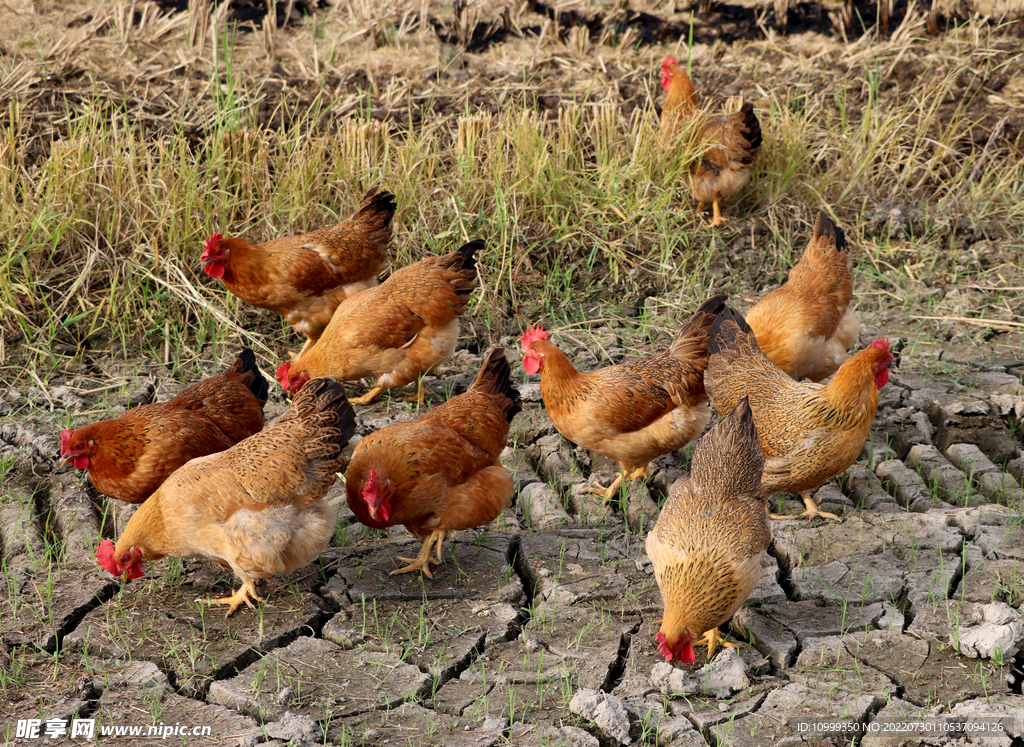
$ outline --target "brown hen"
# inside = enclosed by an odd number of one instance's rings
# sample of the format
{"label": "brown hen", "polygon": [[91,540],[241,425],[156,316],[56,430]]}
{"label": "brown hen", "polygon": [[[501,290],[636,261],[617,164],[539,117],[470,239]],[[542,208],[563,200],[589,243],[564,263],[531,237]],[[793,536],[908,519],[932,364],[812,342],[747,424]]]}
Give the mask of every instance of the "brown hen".
{"label": "brown hen", "polygon": [[222,451],[259,431],[264,425],[264,408],[269,392],[268,382],[259,371],[253,352],[245,348],[228,369],[215,376],[188,387],[169,401],[133,407],[116,419],[100,421],[61,432],[61,461],[88,471],[93,485],[101,494],[130,503],[141,503],[151,495],[169,475],[191,459]]}
{"label": "brown hen", "polygon": [[693,644],[707,644],[709,661],[719,643],[736,646],[721,639],[718,627],[729,620],[750,595],[759,578],[763,557],[771,538],[767,504],[761,492],[763,459],[749,403],[745,397],[727,417],[714,425],[698,443],[692,457],[690,474],[675,482],[655,526],[646,539],[646,552],[651,559],[664,604],[664,614],[656,640],[667,661],[694,662]]}
{"label": "brown hen", "polygon": [[378,529],[402,524],[424,544],[416,559],[398,558],[409,564],[394,571],[392,575],[420,570],[430,578],[431,548],[436,547],[437,563],[442,560],[442,544],[447,533],[474,528],[490,522],[511,505],[513,482],[498,457],[505,446],[512,418],[521,410],[518,391],[512,384],[504,349],[495,348],[487,356],[470,390],[411,420],[390,425],[364,438],[355,449],[346,478],[347,503],[361,524]]}
{"label": "brown hen", "polygon": [[799,262],[793,267],[785,284],[769,293],[747,312],[746,321],[754,332],[761,349],[776,365],[794,379],[806,378],[818,382],[832,375],[848,357],[847,351],[857,338],[859,321],[850,306],[853,290],[853,278],[848,259],[844,232],[833,223],[825,212],[820,211],[815,222],[813,236]]}
{"label": "brown hen", "polygon": [[528,374],[540,373],[542,398],[551,421],[562,435],[572,442],[607,456],[619,464],[622,471],[608,488],[590,489],[612,499],[628,473],[630,480],[644,478],[649,463],[656,458],[684,446],[700,434],[711,417],[703,377],[708,358],[708,336],[715,317],[725,305],[726,296],[718,295],[706,300],[683,326],[667,350],[658,354],[584,373],[577,371],[569,360],[548,338],[548,333],[538,326],[530,328],[522,337],[523,365]]}
{"label": "brown hen", "polygon": [[888,382],[888,368],[893,359],[887,339],[880,338],[842,364],[827,385],[797,382],[780,370],[759,348],[755,335],[739,313],[727,307],[715,322],[709,343],[710,356],[705,377],[717,413],[729,412],[744,397],[748,396],[765,460],[762,485],[766,497],[780,491],[800,493],[807,509],[801,516],[836,519],[840,517],[818,510],[810,494],[829,479],[850,467],[858,458],[874,418],[878,401],[878,390]]}
{"label": "brown hen", "polygon": [[712,227],[727,222],[720,212],[719,201],[738,192],[749,181],[751,167],[762,143],[761,127],[750,103],[744,103],[739,112],[727,115],[705,116],[701,114],[699,100],[690,78],[671,55],[662,62],[662,87],[667,91],[661,118],[661,140],[666,145],[674,142],[688,121],[698,116],[702,117],[697,138],[701,147],[706,149],[701,158],[690,169],[690,186],[699,204],[696,212],[703,214],[705,205],[710,202],[713,209]]}
{"label": "brown hen", "polygon": [[366,395],[351,401],[357,405],[369,404],[381,391],[417,382],[416,400],[423,402],[424,392],[419,378],[452,355],[456,345],[460,327],[459,318],[466,310],[470,295],[477,284],[477,273],[473,254],[484,246],[483,241],[474,241],[449,254],[425,259],[395,271],[383,284],[342,303],[318,342],[293,360],[278,367],[277,378],[285,391],[297,391],[310,377],[329,376],[345,382],[371,376],[376,377],[376,385]]}
{"label": "brown hen", "polygon": [[227,238],[215,233],[205,242],[201,259],[205,272],[213,278],[222,280],[229,291],[246,303],[278,313],[298,332],[307,338],[302,350],[306,350],[321,334],[330,321],[337,306],[346,299],[378,284],[378,276],[385,270],[388,260],[387,248],[392,236],[391,222],[395,211],[395,195],[372,188],[366,192],[356,213],[338,224],[303,234],[283,237],[257,245],[243,238]]}
{"label": "brown hen", "polygon": [[335,508],[321,500],[346,464],[341,451],[355,431],[355,414],[342,385],[329,379],[312,380],[293,401],[288,411],[261,432],[220,453],[192,460],[173,474],[133,515],[115,546],[108,538],[97,548],[96,559],[108,572],[128,580],[144,575],[140,564],[165,557],[208,558],[233,571],[243,586],[230,597],[197,601],[228,605],[229,617],[243,603],[253,608],[253,600],[262,601],[255,593],[254,580],[287,574],[312,562],[328,544],[335,528]]}

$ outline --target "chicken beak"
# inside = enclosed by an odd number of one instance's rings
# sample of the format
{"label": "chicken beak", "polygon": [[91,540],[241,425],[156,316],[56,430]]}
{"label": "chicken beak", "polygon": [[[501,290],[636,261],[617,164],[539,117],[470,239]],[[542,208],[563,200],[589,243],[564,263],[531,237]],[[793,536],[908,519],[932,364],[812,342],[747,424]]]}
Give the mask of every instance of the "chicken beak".
{"label": "chicken beak", "polygon": [[372,505],[368,505],[368,507],[370,518],[376,520],[378,511],[378,507]]}
{"label": "chicken beak", "polygon": [[59,460],[58,464],[61,466],[71,463],[73,456],[62,456]]}
{"label": "chicken beak", "polygon": [[129,579],[128,577],[130,572],[130,569],[126,569],[119,577],[121,582],[123,583],[127,583]]}

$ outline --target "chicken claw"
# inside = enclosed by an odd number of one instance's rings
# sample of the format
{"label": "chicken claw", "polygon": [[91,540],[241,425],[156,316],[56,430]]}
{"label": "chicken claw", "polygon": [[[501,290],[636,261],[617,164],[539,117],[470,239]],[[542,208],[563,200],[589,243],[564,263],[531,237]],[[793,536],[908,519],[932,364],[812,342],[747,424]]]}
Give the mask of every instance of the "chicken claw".
{"label": "chicken claw", "polygon": [[816,505],[808,492],[800,494],[807,509],[801,514],[793,516],[775,514],[771,514],[771,518],[777,520],[794,520],[802,518],[814,519],[815,518],[823,518],[829,520],[841,521],[841,517],[829,512],[823,512]]}
{"label": "chicken claw", "polygon": [[374,387],[361,397],[349,400],[353,406],[358,406],[367,405],[374,401],[385,388],[379,385]]}
{"label": "chicken claw", "polygon": [[728,220],[720,213],[719,202],[717,198],[712,201],[713,217],[708,227],[716,227],[725,224]]}
{"label": "chicken claw", "polygon": [[720,645],[727,647],[739,648],[740,644],[735,643],[725,640],[721,635],[720,630],[716,627],[710,629],[703,634],[702,638],[692,644],[693,646],[704,645],[708,646],[707,661],[709,661],[713,658],[716,648]]}
{"label": "chicken claw", "polygon": [[[392,576],[420,569],[427,577],[433,578],[430,569],[430,563],[442,563],[442,545],[446,535],[445,530],[434,530],[425,540],[417,557],[413,559],[399,556],[398,560],[409,564],[391,572]],[[430,557],[431,546],[436,543],[437,561]]]}
{"label": "chicken claw", "polygon": [[625,479],[631,480],[646,479],[646,469],[647,465],[636,469],[626,478],[626,474],[625,469],[621,471],[614,482],[606,488],[602,486],[585,488],[581,491],[584,493],[590,493],[602,495],[606,501],[610,501],[615,496]]}
{"label": "chicken claw", "polygon": [[251,608],[256,609],[252,600],[263,602],[264,600],[256,594],[255,586],[252,580],[247,578],[243,582],[242,587],[231,596],[215,599],[205,598],[199,598],[194,601],[211,605],[216,604],[223,604],[230,605],[225,617],[229,617],[240,607],[243,602]]}

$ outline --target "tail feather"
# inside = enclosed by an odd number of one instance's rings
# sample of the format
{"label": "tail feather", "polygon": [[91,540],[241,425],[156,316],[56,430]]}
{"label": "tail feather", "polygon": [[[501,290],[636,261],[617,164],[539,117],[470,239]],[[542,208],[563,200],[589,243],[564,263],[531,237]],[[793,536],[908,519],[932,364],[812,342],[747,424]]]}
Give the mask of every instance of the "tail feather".
{"label": "tail feather", "polygon": [[257,400],[264,404],[268,399],[269,395],[269,384],[266,378],[264,378],[256,362],[254,353],[251,349],[245,348],[238,355],[236,360],[241,362],[239,373],[250,373],[253,375],[247,378],[246,384]]}
{"label": "tail feather", "polygon": [[837,252],[842,252],[846,247],[846,241],[844,231],[834,223],[825,211],[821,210],[819,212],[814,225],[812,241],[817,242],[822,239],[834,246]]}
{"label": "tail feather", "polygon": [[452,269],[473,270],[475,275],[476,264],[474,255],[476,251],[482,250],[486,245],[484,241],[480,240],[467,243],[454,252],[453,262],[449,265]]}
{"label": "tail feather", "polygon": [[736,347],[738,338],[740,334],[748,335],[756,341],[755,335],[742,315],[731,307],[726,306],[715,319],[711,329],[708,345],[710,355],[722,354]]}
{"label": "tail feather", "polygon": [[503,395],[509,401],[505,408],[505,414],[507,422],[511,423],[514,416],[522,410],[519,390],[513,386],[511,376],[511,368],[505,355],[505,348],[493,348],[486,358],[472,386],[473,389],[496,395]]}
{"label": "tail feather", "polygon": [[325,421],[316,424],[337,430],[330,434],[329,441],[337,446],[334,458],[340,458],[341,451],[355,433],[356,425],[354,408],[347,398],[344,385],[327,376],[307,382],[293,400],[290,408],[277,422],[285,418],[315,418],[319,415],[327,415],[331,417]]}
{"label": "tail feather", "polygon": [[[763,137],[760,123],[754,111],[753,105],[748,102],[743,104],[740,111],[743,116],[743,123],[747,131],[746,138],[754,155],[761,146],[763,141]],[[753,156],[751,156],[751,163],[753,160]]]}
{"label": "tail feather", "polygon": [[761,486],[764,458],[748,396],[745,396],[726,417],[714,425],[698,443],[691,462],[691,474],[706,492],[720,491],[733,494],[762,495]]}
{"label": "tail feather", "polygon": [[682,325],[668,351],[674,355],[691,353],[686,344],[694,338],[707,338],[714,322],[725,307],[728,296],[719,293],[703,302],[691,318]]}
{"label": "tail feather", "polygon": [[359,209],[353,216],[353,221],[366,225],[369,230],[381,230],[390,228],[396,208],[396,198],[392,192],[372,187],[364,194]]}

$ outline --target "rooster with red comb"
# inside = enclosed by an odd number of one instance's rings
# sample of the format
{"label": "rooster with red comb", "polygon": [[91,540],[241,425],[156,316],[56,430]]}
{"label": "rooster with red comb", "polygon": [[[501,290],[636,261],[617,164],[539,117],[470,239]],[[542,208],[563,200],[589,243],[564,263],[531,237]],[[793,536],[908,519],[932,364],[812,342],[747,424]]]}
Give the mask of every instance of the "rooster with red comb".
{"label": "rooster with red comb", "polygon": [[622,471],[608,488],[588,489],[611,500],[626,477],[639,480],[645,476],[647,465],[656,458],[684,446],[700,434],[708,422],[710,413],[703,377],[708,357],[707,339],[716,314],[725,306],[726,296],[718,295],[706,300],[682,327],[667,351],[589,372],[580,372],[549,338],[548,332],[539,326],[530,327],[521,337],[524,369],[528,375],[541,374],[541,392],[548,415],[559,432],[570,441],[609,457],[618,463]]}

